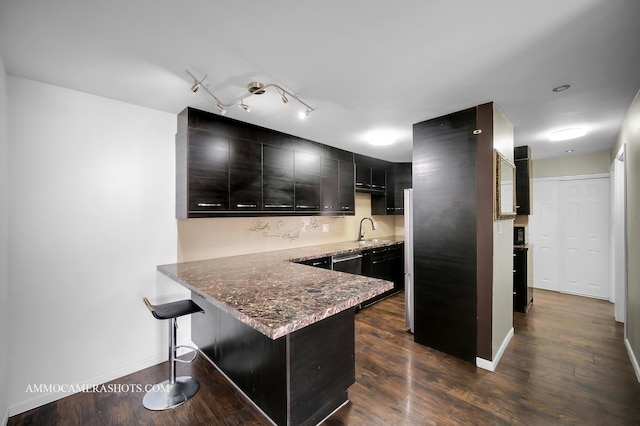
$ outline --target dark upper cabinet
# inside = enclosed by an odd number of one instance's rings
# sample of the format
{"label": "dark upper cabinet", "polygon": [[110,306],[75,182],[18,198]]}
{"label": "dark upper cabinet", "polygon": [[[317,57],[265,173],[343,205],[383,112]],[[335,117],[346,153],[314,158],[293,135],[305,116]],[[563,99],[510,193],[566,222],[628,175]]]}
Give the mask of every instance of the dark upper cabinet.
{"label": "dark upper cabinet", "polygon": [[323,212],[348,213],[355,213],[355,200],[354,181],[355,171],[354,164],[350,161],[341,161],[329,158],[321,158],[321,208]]}
{"label": "dark upper cabinet", "polygon": [[530,215],[532,210],[532,202],[531,179],[532,175],[530,155],[530,148],[527,146],[523,146],[514,148],[514,154],[516,169],[516,213],[519,215]]}
{"label": "dark upper cabinet", "polygon": [[381,193],[385,191],[386,187],[386,169],[384,165],[377,166],[373,166],[361,163],[356,163],[356,190],[364,192],[377,193]]}
{"label": "dark upper cabinet", "polygon": [[339,177],[340,173],[338,160],[327,158],[321,158],[321,209],[326,212],[333,212],[340,211],[339,198],[340,181]]}
{"label": "dark upper cabinet", "polygon": [[230,210],[239,211],[258,211],[262,210],[262,145],[258,143],[239,139],[229,140],[229,180],[230,202]]}
{"label": "dark upper cabinet", "polygon": [[371,167],[371,189],[375,191],[385,191],[387,185],[386,180],[386,168],[383,166],[376,167]]}
{"label": "dark upper cabinet", "polygon": [[264,145],[263,150],[263,193],[264,207],[265,211],[294,211],[294,153],[292,150],[268,145]]}
{"label": "dark upper cabinet", "polygon": [[294,153],[295,211],[301,211],[316,212],[321,210],[321,156],[299,151],[295,151]]}
{"label": "dark upper cabinet", "polygon": [[356,168],[355,185],[356,190],[371,190],[371,167],[360,164],[360,165],[356,164]]}
{"label": "dark upper cabinet", "polygon": [[355,212],[355,189],[354,185],[355,181],[355,164],[351,161],[339,161],[339,179],[338,202],[340,212],[347,214],[349,213],[354,214]]}
{"label": "dark upper cabinet", "polygon": [[356,191],[371,193],[371,211],[372,215],[387,215],[387,203],[386,199],[387,195],[387,169],[393,164],[389,162],[358,154],[354,154],[354,161],[356,165]]}
{"label": "dark upper cabinet", "polygon": [[348,215],[355,214],[354,185],[354,154],[350,152],[192,108],[187,108],[178,115],[178,131],[176,135],[176,218],[239,216],[255,216],[285,214],[310,215],[338,213]]}
{"label": "dark upper cabinet", "polygon": [[194,129],[190,130],[176,138],[177,178],[176,218],[185,218],[189,216],[189,212],[200,212],[223,211],[229,208],[229,147],[228,140],[205,131]]}
{"label": "dark upper cabinet", "polygon": [[412,163],[394,163],[387,174],[387,189],[386,193],[387,209],[387,214],[392,215],[404,215],[404,189],[412,188]]}

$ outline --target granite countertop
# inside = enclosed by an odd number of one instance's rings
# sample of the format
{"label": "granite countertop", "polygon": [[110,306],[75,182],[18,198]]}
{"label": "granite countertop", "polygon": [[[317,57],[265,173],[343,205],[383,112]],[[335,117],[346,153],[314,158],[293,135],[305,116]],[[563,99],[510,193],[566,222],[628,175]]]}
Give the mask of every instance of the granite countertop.
{"label": "granite countertop", "polygon": [[370,298],[393,288],[393,282],[299,264],[295,262],[314,258],[361,251],[366,249],[394,245],[402,242],[402,238],[384,237],[361,244],[354,242],[343,242],[260,253],[157,266],[158,271],[199,295],[209,302],[270,338],[276,339],[342,311],[350,308]]}

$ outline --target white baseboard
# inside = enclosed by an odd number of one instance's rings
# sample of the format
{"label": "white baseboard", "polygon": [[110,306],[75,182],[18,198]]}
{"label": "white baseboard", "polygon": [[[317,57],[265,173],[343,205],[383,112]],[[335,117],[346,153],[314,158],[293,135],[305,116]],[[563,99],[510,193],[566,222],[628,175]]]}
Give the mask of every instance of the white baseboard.
{"label": "white baseboard", "polygon": [[[96,385],[105,383],[163,362],[167,360],[168,354],[155,356],[123,367],[105,374],[92,378],[82,383],[73,384],[79,387]],[[73,394],[78,392],[51,392],[47,393],[35,394],[33,398],[24,400],[9,406],[7,410],[8,413],[7,418],[41,406]]]}
{"label": "white baseboard", "polygon": [[624,342],[635,373],[638,380],[640,383],[640,366],[629,341],[628,338],[625,338]]}
{"label": "white baseboard", "polygon": [[493,372],[496,368],[508,345],[514,334],[514,329],[512,327],[503,341],[496,355],[492,361],[477,357],[476,360],[476,366],[483,369]]}

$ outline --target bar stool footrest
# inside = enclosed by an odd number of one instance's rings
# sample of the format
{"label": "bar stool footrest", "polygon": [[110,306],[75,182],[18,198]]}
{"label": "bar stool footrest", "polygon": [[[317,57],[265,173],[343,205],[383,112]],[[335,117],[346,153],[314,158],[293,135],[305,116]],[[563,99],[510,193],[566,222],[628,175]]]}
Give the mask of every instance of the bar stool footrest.
{"label": "bar stool footrest", "polygon": [[147,409],[155,411],[160,410],[172,409],[182,404],[195,395],[199,388],[199,384],[197,380],[189,376],[181,376],[176,378],[175,383],[171,384],[170,380],[166,380],[153,386],[151,390],[146,393],[143,399],[143,406]]}
{"label": "bar stool footrest", "polygon": [[187,360],[183,360],[176,357],[172,359],[175,360],[173,361],[184,363],[190,363],[194,362],[198,355],[197,348],[194,347],[189,345],[178,345],[177,347],[176,345],[176,350],[183,348],[191,349],[193,351],[193,355],[191,359]]}

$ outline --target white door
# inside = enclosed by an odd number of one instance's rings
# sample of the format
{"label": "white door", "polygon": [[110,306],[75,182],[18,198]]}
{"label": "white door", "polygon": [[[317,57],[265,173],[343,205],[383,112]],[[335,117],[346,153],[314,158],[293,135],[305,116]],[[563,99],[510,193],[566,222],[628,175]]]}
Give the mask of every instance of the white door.
{"label": "white door", "polygon": [[610,198],[610,185],[608,177],[607,178],[581,179],[561,181],[559,187],[560,215],[563,256],[564,260],[560,264],[560,291],[587,296],[608,299],[610,294],[609,272]]}
{"label": "white door", "polygon": [[555,180],[535,180],[533,184],[533,214],[529,219],[529,243],[533,245],[533,263],[534,267],[533,274],[533,284],[535,288],[559,291],[558,277],[559,273],[558,268],[559,245],[558,230],[558,188],[559,182]]}

